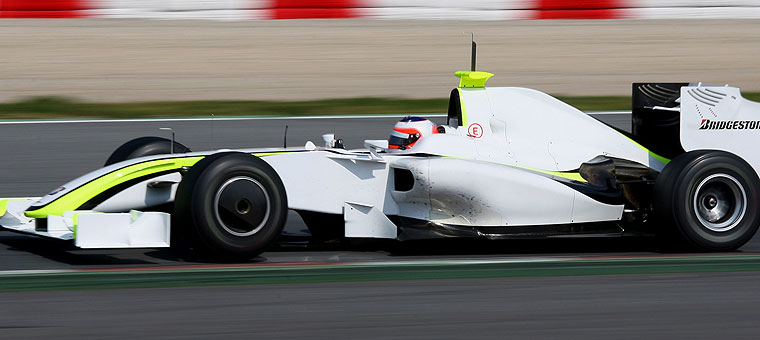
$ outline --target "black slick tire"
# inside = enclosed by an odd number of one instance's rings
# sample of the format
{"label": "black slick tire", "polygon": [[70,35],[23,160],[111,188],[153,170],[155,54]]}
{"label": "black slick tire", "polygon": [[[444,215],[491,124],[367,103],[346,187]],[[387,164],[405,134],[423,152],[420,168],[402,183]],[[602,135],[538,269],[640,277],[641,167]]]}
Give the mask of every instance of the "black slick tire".
{"label": "black slick tire", "polygon": [[[123,144],[112,153],[106,161],[104,166],[107,166],[126,160],[146,156],[165,154],[170,154],[172,151],[171,145],[172,141],[165,138],[148,136],[150,137],[142,137],[131,140]],[[182,144],[175,141],[174,144],[174,153],[187,153],[192,151]]]}
{"label": "black slick tire", "polygon": [[664,234],[694,249],[704,251],[730,251],[739,248],[752,238],[760,225],[760,180],[754,169],[742,159],[728,152],[709,150],[698,150],[681,154],[672,160],[663,170],[657,179],[655,185],[653,207]]}
{"label": "black slick tire", "polygon": [[179,245],[191,248],[194,253],[208,259],[231,260],[242,260],[249,259],[261,253],[276,241],[281,233],[287,218],[288,205],[284,185],[275,170],[263,160],[250,154],[235,152],[225,152],[211,155],[196,163],[183,177],[176,194],[172,234],[179,237],[173,237],[172,243],[180,237]]}

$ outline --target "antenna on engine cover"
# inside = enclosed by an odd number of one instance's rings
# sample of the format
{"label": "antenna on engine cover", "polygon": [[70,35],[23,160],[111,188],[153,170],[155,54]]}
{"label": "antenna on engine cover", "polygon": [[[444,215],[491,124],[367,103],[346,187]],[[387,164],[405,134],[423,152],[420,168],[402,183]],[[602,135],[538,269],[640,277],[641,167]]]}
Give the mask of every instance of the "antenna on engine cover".
{"label": "antenna on engine cover", "polygon": [[485,86],[486,81],[494,74],[488,72],[476,71],[476,54],[477,44],[474,39],[474,32],[462,32],[465,34],[471,34],[471,67],[469,71],[456,71],[454,75],[460,78],[459,86],[460,88],[469,87],[477,87],[481,88]]}
{"label": "antenna on engine cover", "polygon": [[471,71],[476,71],[476,55],[477,45],[475,41],[474,40],[474,34],[473,32],[464,32],[464,34],[468,34],[469,33],[471,36]]}

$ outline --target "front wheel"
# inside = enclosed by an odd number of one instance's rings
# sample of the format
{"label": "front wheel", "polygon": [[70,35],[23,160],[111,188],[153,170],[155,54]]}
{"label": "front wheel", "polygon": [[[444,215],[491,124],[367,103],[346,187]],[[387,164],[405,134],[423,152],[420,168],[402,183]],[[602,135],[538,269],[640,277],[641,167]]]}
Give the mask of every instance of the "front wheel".
{"label": "front wheel", "polygon": [[155,155],[175,153],[187,153],[192,151],[189,148],[175,141],[172,148],[172,141],[168,139],[160,137],[141,137],[129,141],[123,144],[112,153],[106,161],[104,166],[108,166],[126,160],[141,157]]}
{"label": "front wheel", "polygon": [[181,236],[186,245],[208,257],[226,259],[248,259],[261,253],[276,240],[281,233],[287,217],[287,199],[284,186],[274,169],[261,159],[249,154],[234,152],[212,154],[198,162],[185,174],[177,190],[175,201],[175,227],[171,233]]}
{"label": "front wheel", "polygon": [[699,150],[685,153],[678,156],[667,165],[658,178],[655,185],[654,209],[666,231],[700,250],[717,251],[735,250],[750,240],[757,231],[760,224],[760,180],[755,170],[742,159],[728,152]]}

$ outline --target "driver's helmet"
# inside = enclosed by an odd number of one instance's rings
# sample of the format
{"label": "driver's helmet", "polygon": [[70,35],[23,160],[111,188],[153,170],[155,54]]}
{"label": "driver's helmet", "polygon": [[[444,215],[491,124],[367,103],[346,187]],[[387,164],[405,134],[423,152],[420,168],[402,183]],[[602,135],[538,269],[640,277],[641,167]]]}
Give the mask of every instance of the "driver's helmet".
{"label": "driver's helmet", "polygon": [[427,119],[419,117],[408,116],[396,123],[389,138],[389,149],[405,150],[413,147],[419,140],[425,136],[438,133],[437,127],[434,123]]}

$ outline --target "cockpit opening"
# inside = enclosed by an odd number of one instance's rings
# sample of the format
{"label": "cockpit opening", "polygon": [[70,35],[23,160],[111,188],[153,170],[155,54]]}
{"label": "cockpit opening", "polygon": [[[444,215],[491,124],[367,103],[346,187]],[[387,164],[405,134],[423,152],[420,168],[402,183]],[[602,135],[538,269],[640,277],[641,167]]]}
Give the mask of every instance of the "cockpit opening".
{"label": "cockpit opening", "polygon": [[448,112],[446,125],[454,127],[462,126],[462,111],[460,98],[458,89],[453,89],[451,92],[448,107]]}

